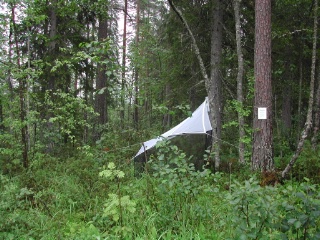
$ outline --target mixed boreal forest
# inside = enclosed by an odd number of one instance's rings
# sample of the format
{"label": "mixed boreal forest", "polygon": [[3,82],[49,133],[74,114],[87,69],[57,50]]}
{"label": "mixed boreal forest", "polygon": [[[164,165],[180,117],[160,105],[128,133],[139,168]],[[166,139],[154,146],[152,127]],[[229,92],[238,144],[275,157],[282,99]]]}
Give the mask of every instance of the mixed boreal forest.
{"label": "mixed boreal forest", "polygon": [[[319,142],[320,112],[320,49],[318,20],[320,13],[318,0],[247,0],[123,0],[33,0],[0,0],[0,25],[0,239],[239,239],[320,239],[320,153]],[[212,131],[198,138],[184,137],[162,142],[139,163],[134,157],[142,143],[167,131],[185,119],[207,98],[209,102]],[[209,146],[204,139],[209,136],[211,140]]]}

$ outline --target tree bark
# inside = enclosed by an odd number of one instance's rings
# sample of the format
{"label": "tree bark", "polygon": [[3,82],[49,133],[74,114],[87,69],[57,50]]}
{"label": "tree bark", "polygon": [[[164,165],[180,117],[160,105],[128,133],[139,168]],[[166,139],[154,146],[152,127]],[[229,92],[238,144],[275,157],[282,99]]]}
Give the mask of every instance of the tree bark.
{"label": "tree bark", "polygon": [[122,64],[121,91],[121,103],[120,116],[122,128],[124,126],[125,112],[125,85],[126,79],[125,81],[126,73],[126,61],[127,35],[127,16],[128,4],[128,0],[125,0],[124,11],[123,22],[124,20],[123,27],[123,34],[122,53]]}
{"label": "tree bark", "polygon": [[[273,150],[272,127],[272,97],[271,74],[271,0],[255,0],[255,44],[254,61],[255,83],[254,117],[253,124],[254,131],[253,140],[252,166],[252,170],[270,171],[274,171]],[[258,108],[266,108],[266,119],[258,119]]]}
{"label": "tree bark", "polygon": [[211,113],[212,133],[212,139],[213,137],[212,145],[215,156],[215,169],[218,170],[220,165],[220,156],[221,124],[221,111],[222,107],[221,98],[221,73],[220,69],[222,52],[222,18],[223,20],[222,12],[223,12],[221,0],[213,0],[213,7],[212,11],[213,21],[211,33],[211,66],[210,83],[207,88],[209,100],[210,107],[212,114]]}
{"label": "tree bark", "polygon": [[304,128],[302,131],[301,135],[296,151],[290,160],[288,164],[284,170],[282,172],[282,178],[285,178],[290,171],[297,160],[303,148],[304,144],[305,141],[312,126],[312,113],[314,101],[314,95],[315,73],[316,60],[317,44],[317,33],[318,19],[317,21],[318,13],[318,0],[315,0],[314,9],[314,26],[312,56],[311,74],[310,87],[310,91],[307,116]]}
{"label": "tree bark", "polygon": [[241,42],[241,33],[240,12],[240,4],[241,0],[234,0],[234,9],[235,19],[236,37],[237,51],[238,63],[237,84],[237,100],[239,105],[240,111],[238,111],[238,115],[239,135],[239,143],[238,147],[239,161],[241,163],[245,163],[244,153],[245,151],[245,146],[243,140],[245,136],[244,122],[244,118],[242,110],[243,108],[243,85],[244,65],[243,56]]}

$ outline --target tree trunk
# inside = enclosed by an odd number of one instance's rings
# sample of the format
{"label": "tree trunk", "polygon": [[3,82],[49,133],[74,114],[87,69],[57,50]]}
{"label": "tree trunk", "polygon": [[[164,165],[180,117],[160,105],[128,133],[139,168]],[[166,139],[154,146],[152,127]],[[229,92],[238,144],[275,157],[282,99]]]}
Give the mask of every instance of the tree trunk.
{"label": "tree trunk", "polygon": [[220,165],[220,150],[221,128],[221,77],[220,66],[221,62],[222,48],[222,15],[223,9],[221,0],[214,0],[213,3],[212,15],[213,17],[213,23],[211,33],[211,67],[210,82],[208,90],[207,88],[208,94],[210,107],[212,114],[211,113],[212,132],[213,144],[212,145],[215,156],[215,169],[218,170]]}
{"label": "tree trunk", "polygon": [[239,147],[238,145],[239,161],[241,163],[245,163],[244,153],[245,151],[245,146],[243,140],[245,136],[244,123],[244,119],[243,112],[241,111],[243,108],[243,83],[244,65],[242,49],[241,44],[241,33],[240,12],[240,1],[242,0],[234,0],[234,9],[235,19],[236,37],[237,51],[238,63],[237,84],[237,99],[239,106],[241,110],[238,113],[239,136]]}
{"label": "tree trunk", "polygon": [[[139,123],[139,108],[138,110],[139,102],[139,79],[138,69],[136,67],[134,74],[135,93],[134,106],[134,125],[136,129],[138,129]],[[139,45],[139,41],[140,21],[140,0],[136,0],[136,40],[136,47],[140,46]]]}
{"label": "tree trunk", "polygon": [[[8,68],[7,76],[6,77],[7,83],[9,90],[9,92],[10,100],[13,101],[14,94],[13,90],[13,86],[11,78],[12,74],[11,72],[11,68]],[[9,66],[12,66],[12,53],[13,41],[12,39],[13,35],[13,31],[12,27],[10,27],[9,36],[9,47],[8,54]]]}
{"label": "tree trunk", "polygon": [[282,172],[282,177],[285,178],[290,171],[300,154],[303,148],[305,140],[308,136],[308,134],[312,126],[312,114],[314,99],[314,94],[315,72],[316,59],[317,43],[317,33],[318,19],[317,21],[318,13],[317,15],[318,9],[318,0],[315,0],[314,9],[314,28],[313,39],[312,60],[311,73],[310,88],[310,92],[308,106],[307,118],[305,124],[304,128],[301,134],[301,135],[295,154],[293,155],[285,169]]}
{"label": "tree trunk", "polygon": [[122,127],[124,126],[125,112],[125,85],[126,79],[125,81],[126,75],[126,53],[127,43],[126,45],[127,37],[127,22],[128,0],[125,0],[124,11],[123,22],[124,20],[123,29],[123,34],[122,53],[122,64],[121,91],[121,101],[120,118]]}
{"label": "tree trunk", "polygon": [[[27,118],[26,113],[25,98],[26,90],[27,92],[26,85],[26,78],[25,80],[23,75],[18,77],[19,91],[20,113],[21,128],[21,132],[22,154],[22,163],[24,168],[29,168],[28,149],[28,128],[26,122]],[[14,4],[11,8],[12,18],[12,24],[13,28],[15,45],[17,61],[17,68],[21,71],[20,57],[20,53],[18,41],[17,30],[15,19],[15,7]]]}
{"label": "tree trunk", "polygon": [[[95,101],[95,111],[100,114],[99,115],[98,122],[101,126],[102,125],[108,122],[107,110],[107,83],[106,68],[105,64],[99,63],[97,65],[97,70],[96,87],[97,93]],[[104,19],[99,19],[98,36],[98,41],[100,42],[105,41],[108,35],[108,20]],[[106,56],[100,56],[100,60],[102,60],[106,58]]]}
{"label": "tree trunk", "polygon": [[[254,114],[253,127],[254,131],[253,140],[252,166],[252,170],[270,171],[274,171],[273,150],[272,127],[272,97],[271,74],[271,0],[255,0],[255,48],[254,57],[255,87]],[[266,110],[266,119],[258,119],[258,113],[260,111]],[[265,109],[258,109],[263,108]]]}

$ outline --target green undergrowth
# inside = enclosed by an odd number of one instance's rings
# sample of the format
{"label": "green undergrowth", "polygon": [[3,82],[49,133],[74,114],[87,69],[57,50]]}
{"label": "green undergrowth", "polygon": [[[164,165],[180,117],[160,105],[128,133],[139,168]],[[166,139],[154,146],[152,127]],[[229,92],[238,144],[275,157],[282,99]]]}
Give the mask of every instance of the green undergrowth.
{"label": "green undergrowth", "polygon": [[16,176],[0,175],[0,239],[172,239],[320,239],[320,201],[319,186],[311,183],[308,179],[298,182],[290,181],[281,185],[261,187],[257,176],[237,177],[235,173],[213,173],[207,169],[197,171],[187,156],[177,148],[164,142],[157,152],[145,166],[139,177],[135,177],[133,162],[120,161],[115,153],[110,154],[92,151],[89,147],[81,149],[78,155],[68,159],[54,158],[48,156],[38,157],[27,172],[22,172]]}

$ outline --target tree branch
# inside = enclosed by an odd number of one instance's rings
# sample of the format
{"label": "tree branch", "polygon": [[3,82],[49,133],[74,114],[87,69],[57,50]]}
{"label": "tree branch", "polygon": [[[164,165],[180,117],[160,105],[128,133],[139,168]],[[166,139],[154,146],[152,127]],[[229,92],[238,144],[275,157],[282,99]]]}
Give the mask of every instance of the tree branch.
{"label": "tree branch", "polygon": [[193,34],[186,20],[183,16],[182,12],[178,9],[174,5],[172,0],[168,0],[169,5],[170,5],[173,10],[177,15],[187,30],[191,38],[193,47],[194,47],[196,56],[198,60],[200,66],[201,72],[205,81],[206,88],[209,89],[208,87],[209,83],[209,78],[207,74],[206,69],[201,56],[200,51],[198,47],[197,43]]}

